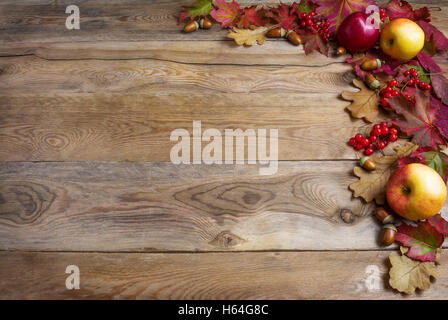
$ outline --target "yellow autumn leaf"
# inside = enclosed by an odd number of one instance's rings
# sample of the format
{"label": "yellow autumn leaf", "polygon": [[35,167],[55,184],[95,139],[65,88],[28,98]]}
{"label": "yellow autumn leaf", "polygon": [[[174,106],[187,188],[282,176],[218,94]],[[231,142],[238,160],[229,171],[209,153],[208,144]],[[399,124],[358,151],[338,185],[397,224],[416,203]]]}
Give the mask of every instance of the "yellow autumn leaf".
{"label": "yellow autumn leaf", "polygon": [[256,42],[260,45],[264,43],[266,39],[266,34],[269,28],[265,27],[260,27],[253,29],[245,29],[233,28],[226,37],[231,38],[239,45],[243,45],[252,46]]}
{"label": "yellow autumn leaf", "polygon": [[354,197],[362,197],[366,202],[370,202],[375,199],[376,203],[380,205],[385,204],[385,192],[387,183],[391,174],[398,166],[398,159],[402,156],[407,156],[417,150],[419,146],[407,141],[407,143],[402,146],[394,147],[395,153],[394,155],[379,157],[370,157],[376,163],[376,170],[372,171],[368,171],[358,166],[354,167],[354,174],[361,179],[352,183],[349,187],[354,193]]}

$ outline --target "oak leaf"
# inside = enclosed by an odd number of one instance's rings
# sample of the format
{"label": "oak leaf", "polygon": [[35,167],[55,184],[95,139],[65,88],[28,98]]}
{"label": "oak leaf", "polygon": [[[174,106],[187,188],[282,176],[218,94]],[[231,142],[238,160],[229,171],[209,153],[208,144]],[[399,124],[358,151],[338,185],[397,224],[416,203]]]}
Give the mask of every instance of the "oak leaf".
{"label": "oak leaf", "polygon": [[354,86],[355,86],[361,90],[357,92],[345,91],[342,92],[342,98],[346,100],[353,101],[347,108],[350,112],[353,117],[358,118],[363,118],[368,121],[371,122],[375,121],[378,115],[379,111],[378,107],[380,99],[378,93],[366,87],[364,83],[361,80],[355,79],[353,81]]}
{"label": "oak leaf", "polygon": [[376,170],[372,171],[367,171],[357,165],[354,169],[354,174],[361,179],[352,183],[349,187],[354,193],[354,197],[362,197],[366,202],[370,202],[375,199],[376,203],[380,205],[385,204],[385,192],[387,183],[391,174],[398,166],[398,160],[400,157],[409,155],[418,149],[418,146],[412,143],[408,142],[400,147],[395,147],[395,153],[394,155],[379,157],[370,157],[376,164]]}
{"label": "oak leaf", "polygon": [[436,250],[443,244],[444,238],[443,234],[439,233],[428,221],[420,221],[416,227],[408,225],[404,223],[397,227],[396,241],[405,246],[409,247],[409,250],[406,255],[411,258],[421,261],[434,261],[436,257]]}
{"label": "oak leaf", "polygon": [[389,257],[390,262],[392,266],[389,272],[390,279],[388,280],[391,287],[401,292],[408,294],[413,294],[417,288],[423,290],[428,290],[430,287],[430,278],[431,276],[437,279],[440,278],[435,262],[422,262],[413,260],[404,255],[398,256],[393,255]]}
{"label": "oak leaf", "polygon": [[269,28],[265,27],[260,27],[252,30],[250,29],[245,29],[233,28],[226,37],[231,38],[239,45],[243,45],[252,46],[256,42],[260,45],[264,43],[266,39],[266,34]]}

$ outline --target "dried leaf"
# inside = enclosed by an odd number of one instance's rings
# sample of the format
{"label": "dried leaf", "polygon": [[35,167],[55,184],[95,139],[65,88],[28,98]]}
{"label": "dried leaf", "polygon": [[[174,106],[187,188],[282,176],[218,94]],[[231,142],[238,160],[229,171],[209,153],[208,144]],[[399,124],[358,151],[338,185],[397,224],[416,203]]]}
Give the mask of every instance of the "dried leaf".
{"label": "dried leaf", "polygon": [[418,90],[415,93],[416,102],[415,105],[410,101],[406,99],[403,95],[389,99],[390,106],[399,114],[403,117],[393,122],[401,129],[400,130],[408,135],[413,137],[413,142],[423,147],[430,147],[436,149],[441,145],[447,145],[444,139],[434,124],[439,107],[430,98],[430,94],[428,91]]}
{"label": "dried leaf", "polygon": [[427,219],[428,223],[433,227],[440,233],[445,236],[448,236],[448,221],[445,220],[441,215],[441,213]]}
{"label": "dried leaf", "polygon": [[407,256],[420,261],[434,261],[436,257],[436,250],[444,243],[444,236],[440,233],[431,224],[426,221],[420,221],[416,227],[405,224],[398,226],[395,240],[403,245],[410,247]]}
{"label": "dried leaf", "polygon": [[337,29],[344,19],[349,15],[354,12],[360,11],[365,12],[365,9],[370,5],[376,4],[376,2],[371,0],[315,0],[314,3],[318,6],[316,10],[318,15],[322,15],[326,16],[330,24],[329,31],[333,34]]}
{"label": "dried leaf", "polygon": [[241,10],[239,5],[236,1],[228,2],[224,0],[215,0],[215,4],[217,8],[212,10],[210,14],[216,21],[221,23],[222,28],[231,27],[235,26],[237,23],[242,10]]}
{"label": "dried leaf", "polygon": [[209,14],[212,10],[213,8],[212,4],[212,0],[196,0],[193,4],[192,6],[187,7],[183,7],[183,11],[182,11],[178,21],[178,23],[180,23],[186,19],[189,18],[194,18],[200,16],[205,16]]}
{"label": "dried leaf", "polygon": [[375,121],[378,115],[379,111],[378,107],[380,99],[378,93],[366,87],[363,81],[354,78],[353,82],[354,86],[355,86],[361,90],[357,92],[345,91],[342,92],[342,98],[346,100],[353,101],[347,108],[350,112],[353,117],[358,118],[363,118],[368,121],[371,122]]}
{"label": "dried leaf", "polygon": [[428,290],[430,287],[430,278],[431,276],[437,279],[440,278],[437,268],[434,262],[422,262],[413,260],[404,255],[400,256],[394,256],[389,257],[392,266],[389,272],[390,277],[389,282],[391,287],[401,292],[408,294],[413,294],[417,288],[423,290]]}
{"label": "dried leaf", "polygon": [[252,30],[248,29],[233,28],[226,37],[231,38],[239,45],[243,45],[252,46],[256,42],[260,45],[264,43],[266,39],[266,34],[269,28],[265,27],[260,27]]}
{"label": "dried leaf", "polygon": [[391,20],[399,18],[403,18],[410,19],[415,21],[419,20],[423,20],[430,21],[430,17],[429,8],[425,7],[415,10],[414,11],[412,7],[407,1],[401,0],[390,0],[386,8],[386,14]]}
{"label": "dried leaf", "polygon": [[367,171],[357,165],[354,169],[354,174],[361,179],[352,183],[349,187],[354,193],[354,197],[362,197],[366,202],[370,202],[375,199],[376,203],[381,205],[385,203],[385,192],[387,183],[391,174],[398,166],[398,160],[400,157],[409,155],[418,149],[418,146],[412,143],[408,142],[400,147],[395,147],[395,154],[390,156],[384,156],[379,158],[375,157],[370,157],[376,164],[376,170],[372,171]]}

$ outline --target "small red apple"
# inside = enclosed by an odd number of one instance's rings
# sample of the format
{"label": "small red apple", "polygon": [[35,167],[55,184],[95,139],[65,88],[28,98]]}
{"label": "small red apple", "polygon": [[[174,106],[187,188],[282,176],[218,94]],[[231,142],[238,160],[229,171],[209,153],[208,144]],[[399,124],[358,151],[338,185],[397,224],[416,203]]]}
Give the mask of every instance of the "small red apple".
{"label": "small red apple", "polygon": [[447,191],[445,183],[437,172],[428,166],[417,163],[413,163],[402,167],[393,172],[389,179],[386,189],[387,202],[394,212],[403,217],[410,220],[419,220],[426,219],[438,213],[444,205],[447,195]]}
{"label": "small red apple", "polygon": [[367,22],[368,15],[362,12],[355,12],[348,16],[342,23],[339,27],[337,31],[337,36],[339,43],[352,53],[365,51],[371,48],[375,44],[378,39],[380,33],[378,28],[377,28],[372,24]]}

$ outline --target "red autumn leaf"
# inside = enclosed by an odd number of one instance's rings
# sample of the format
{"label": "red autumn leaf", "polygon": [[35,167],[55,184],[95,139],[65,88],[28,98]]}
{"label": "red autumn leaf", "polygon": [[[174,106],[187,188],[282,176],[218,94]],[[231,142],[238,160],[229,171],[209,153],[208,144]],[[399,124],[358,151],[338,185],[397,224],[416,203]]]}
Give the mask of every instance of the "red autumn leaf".
{"label": "red autumn leaf", "polygon": [[442,214],[438,214],[434,216],[427,219],[428,223],[433,227],[440,233],[445,236],[448,236],[448,221],[445,220],[441,215]]}
{"label": "red autumn leaf", "polygon": [[228,2],[224,0],[215,0],[216,9],[213,9],[210,14],[216,21],[221,23],[222,28],[230,27],[234,27],[237,23],[239,19],[242,10],[241,10],[239,5],[236,1]]}
{"label": "red autumn leaf", "polygon": [[385,57],[381,53],[374,49],[371,49],[365,53],[361,53],[353,55],[353,57],[346,58],[346,62],[353,64],[354,70],[358,77],[363,78],[369,73],[384,73],[394,75],[395,73],[390,66],[386,63],[382,63],[381,67],[377,69],[370,72],[362,70],[360,66],[365,60],[372,59],[379,59],[383,62]]}
{"label": "red autumn leaf", "polygon": [[416,22],[423,30],[425,34],[425,38],[427,42],[428,41],[433,40],[436,50],[448,50],[448,40],[443,33],[436,28],[436,27],[429,23],[421,20]]}
{"label": "red autumn leaf", "polygon": [[[438,128],[441,133],[445,138],[446,139],[448,139],[448,106],[442,105],[439,100],[439,111],[437,115],[437,118],[435,122],[435,126]],[[433,98],[433,100],[437,100],[435,99]],[[432,102],[436,104],[434,101]]]}
{"label": "red autumn leaf", "polygon": [[411,258],[421,261],[434,261],[436,257],[436,250],[444,243],[444,236],[440,233],[431,224],[426,221],[418,223],[417,227],[404,224],[404,223],[398,227],[395,239],[401,244],[410,248],[406,255]]}
{"label": "red autumn leaf", "polygon": [[431,74],[431,82],[434,89],[434,91],[437,97],[446,105],[448,105],[448,79],[444,76],[440,74]]}
{"label": "red autumn leaf", "polygon": [[307,55],[313,52],[314,51],[318,51],[323,54],[327,56],[328,56],[329,46],[328,47],[328,42],[318,33],[310,33],[299,31],[300,35],[301,39],[302,38],[304,50]]}
{"label": "red autumn leaf", "polygon": [[440,175],[445,182],[448,180],[448,156],[445,154],[429,147],[420,148],[416,151],[410,155],[406,157],[401,157],[398,161],[399,167],[412,163],[420,163],[426,165],[430,167],[440,174]]}
{"label": "red autumn leaf", "polygon": [[280,25],[280,27],[286,30],[294,30],[298,28],[297,20],[297,16],[295,13],[295,9],[291,10],[290,6],[285,4],[281,4],[279,7],[271,9],[270,11],[266,13],[266,16],[272,18],[275,22],[275,23]]}
{"label": "red autumn leaf", "polygon": [[212,4],[212,0],[196,0],[193,4],[192,6],[187,7],[183,7],[183,10],[180,15],[178,22],[178,24],[185,20],[185,19],[189,18],[193,19],[199,16],[205,16],[209,14],[213,8]]}
{"label": "red autumn leaf", "polygon": [[376,2],[372,0],[315,0],[314,3],[318,6],[316,10],[317,13],[326,17],[330,24],[329,30],[332,35],[335,32],[344,19],[349,15],[354,12],[360,11],[365,12],[365,9],[370,5],[376,5]]}
{"label": "red autumn leaf", "polygon": [[270,20],[265,17],[265,11],[263,10],[256,10],[256,6],[250,6],[252,7],[244,8],[243,10],[243,14],[242,14],[238,23],[238,27],[240,28],[244,28],[248,29],[252,26],[262,26],[266,25],[269,21]]}
{"label": "red autumn leaf", "polygon": [[415,105],[410,102],[401,94],[400,96],[390,98],[389,101],[391,107],[403,117],[398,119],[393,123],[398,126],[402,132],[406,133],[409,136],[413,136],[413,142],[423,147],[431,147],[436,149],[440,145],[447,145],[444,139],[434,124],[439,107],[437,105],[430,103],[430,94],[428,91],[418,90],[415,93],[416,102]]}
{"label": "red autumn leaf", "polygon": [[420,20],[430,21],[430,16],[429,9],[426,7],[417,10],[413,10],[412,6],[406,1],[402,0],[391,0],[388,4],[386,8],[386,14],[391,20],[399,18],[405,18],[410,19],[415,21]]}
{"label": "red autumn leaf", "polygon": [[418,60],[423,68],[429,72],[434,73],[440,73],[443,71],[442,70],[432,58],[432,57],[422,51],[420,51],[417,55]]}

